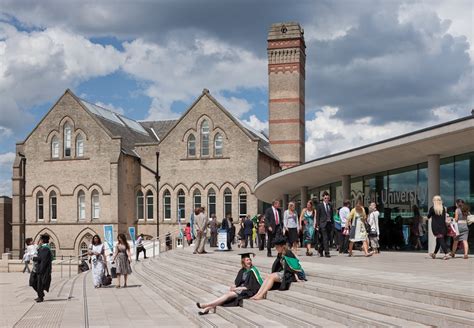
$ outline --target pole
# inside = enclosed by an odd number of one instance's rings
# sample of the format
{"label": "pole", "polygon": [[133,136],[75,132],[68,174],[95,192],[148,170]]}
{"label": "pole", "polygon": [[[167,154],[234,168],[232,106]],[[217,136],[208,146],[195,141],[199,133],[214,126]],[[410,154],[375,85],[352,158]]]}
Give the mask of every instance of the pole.
{"label": "pole", "polygon": [[156,221],[157,219],[157,237],[159,237],[160,233],[160,215],[159,204],[160,198],[159,194],[160,194],[159,184],[160,180],[159,169],[159,152],[156,152],[156,172],[155,176],[157,187],[156,185],[157,195],[157,200],[156,202],[157,206],[156,212],[157,216]]}

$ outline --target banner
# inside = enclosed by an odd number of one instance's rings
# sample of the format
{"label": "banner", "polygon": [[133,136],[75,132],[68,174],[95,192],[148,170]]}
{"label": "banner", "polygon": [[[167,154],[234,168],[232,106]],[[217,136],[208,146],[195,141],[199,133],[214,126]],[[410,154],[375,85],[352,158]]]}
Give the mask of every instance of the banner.
{"label": "banner", "polygon": [[228,250],[227,245],[227,230],[223,229],[219,229],[221,230],[218,230],[218,243],[217,241],[218,246],[218,250],[225,251],[223,250]]}
{"label": "banner", "polygon": [[128,230],[129,230],[129,234],[133,244],[133,246],[135,246],[136,234],[136,232],[135,227],[129,227]]}
{"label": "banner", "polygon": [[104,225],[104,238],[107,243],[109,247],[109,250],[112,254],[113,250],[114,239],[113,234],[113,226],[111,225]]}

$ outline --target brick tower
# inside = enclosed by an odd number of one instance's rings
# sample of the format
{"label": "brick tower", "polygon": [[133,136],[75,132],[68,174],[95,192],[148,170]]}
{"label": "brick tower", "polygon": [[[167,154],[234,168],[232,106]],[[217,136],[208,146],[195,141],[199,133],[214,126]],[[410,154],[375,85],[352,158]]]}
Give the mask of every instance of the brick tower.
{"label": "brick tower", "polygon": [[294,22],[272,24],[268,36],[268,46],[267,50],[268,56],[269,94],[269,137],[272,149],[280,159],[280,167],[284,169],[303,163],[305,159],[305,44],[303,34],[303,30],[298,23]]}

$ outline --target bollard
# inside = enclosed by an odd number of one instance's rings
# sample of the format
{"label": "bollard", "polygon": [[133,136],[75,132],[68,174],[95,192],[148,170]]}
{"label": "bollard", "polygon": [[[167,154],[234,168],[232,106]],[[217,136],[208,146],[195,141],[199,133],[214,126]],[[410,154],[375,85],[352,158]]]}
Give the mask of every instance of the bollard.
{"label": "bollard", "polygon": [[71,266],[72,256],[69,256],[69,279],[71,276]]}

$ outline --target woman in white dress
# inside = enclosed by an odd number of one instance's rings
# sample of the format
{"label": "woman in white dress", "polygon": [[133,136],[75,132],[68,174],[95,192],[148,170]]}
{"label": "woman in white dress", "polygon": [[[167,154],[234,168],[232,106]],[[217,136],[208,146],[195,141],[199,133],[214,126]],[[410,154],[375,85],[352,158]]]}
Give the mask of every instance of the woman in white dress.
{"label": "woman in white dress", "polygon": [[370,231],[367,232],[370,241],[370,245],[375,254],[379,254],[379,237],[380,233],[379,226],[379,217],[380,213],[377,209],[376,203],[372,202],[369,207],[369,212],[368,223],[370,226]]}
{"label": "woman in white dress", "polygon": [[350,234],[349,241],[350,239],[349,248],[349,257],[352,256],[352,251],[354,242],[363,242],[363,249],[366,257],[373,255],[373,252],[368,253],[368,243],[367,241],[368,233],[366,230],[365,225],[367,218],[363,205],[362,201],[358,200],[354,209],[353,208],[347,218],[346,225],[350,230]]}
{"label": "woman in white dress", "polygon": [[92,271],[92,275],[94,287],[97,288],[102,287],[103,280],[107,266],[107,261],[104,247],[99,236],[95,235],[92,240],[88,253],[91,257]]}

